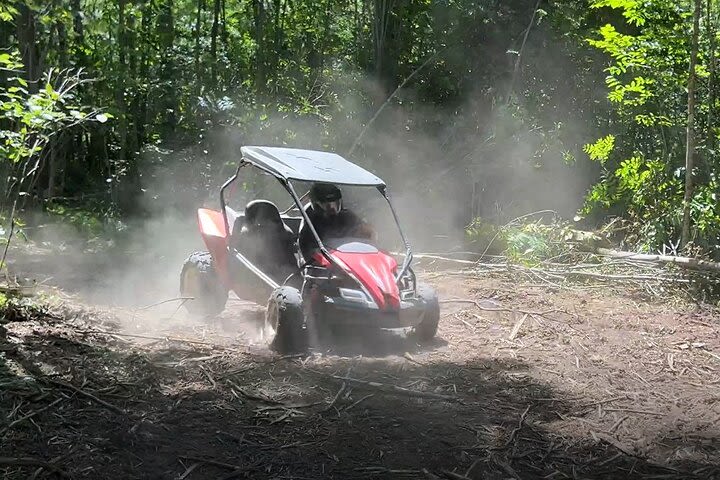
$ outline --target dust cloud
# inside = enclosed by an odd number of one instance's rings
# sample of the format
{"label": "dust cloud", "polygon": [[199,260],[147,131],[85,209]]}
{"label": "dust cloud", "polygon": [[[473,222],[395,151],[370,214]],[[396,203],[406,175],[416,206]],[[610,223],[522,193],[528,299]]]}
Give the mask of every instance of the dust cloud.
{"label": "dust cloud", "polygon": [[[462,102],[446,107],[424,104],[411,84],[385,107],[349,159],[372,171],[385,180],[403,228],[414,250],[439,252],[463,249],[464,227],[478,215],[498,224],[528,212],[549,209],[569,217],[575,213],[592,176],[582,162],[567,165],[566,157],[580,158],[579,145],[588,140],[576,125],[571,148],[558,132],[547,132],[528,121],[521,107],[494,102],[491,90],[475,88]],[[241,145],[271,145],[336,151],[344,157],[379,105],[368,106],[367,98],[377,98],[380,88],[368,77],[353,91],[345,90],[333,107],[331,124],[316,118],[299,118],[286,114],[271,114],[254,128],[219,126],[209,128],[199,144],[173,151],[149,146],[142,154],[141,184],[144,191],[139,201],[143,214],[127,221],[125,231],[106,248],[95,248],[92,254],[83,251],[81,240],[69,241],[73,236],[66,226],[57,225],[33,236],[42,240],[63,238],[67,248],[50,261],[60,275],[71,279],[62,288],[72,287],[89,302],[135,309],[178,297],[181,266],[191,252],[205,249],[196,224],[197,207],[219,208],[219,187],[236,169]],[[290,199],[275,180],[246,169],[229,202],[234,209],[242,210],[246,202],[255,198],[267,198],[277,203],[281,210],[290,205]],[[396,228],[378,192],[368,204],[362,195],[348,194],[348,205],[378,220],[373,221],[383,230]],[[150,308],[152,313],[186,319],[176,300]],[[399,245],[395,237],[392,248]]]}

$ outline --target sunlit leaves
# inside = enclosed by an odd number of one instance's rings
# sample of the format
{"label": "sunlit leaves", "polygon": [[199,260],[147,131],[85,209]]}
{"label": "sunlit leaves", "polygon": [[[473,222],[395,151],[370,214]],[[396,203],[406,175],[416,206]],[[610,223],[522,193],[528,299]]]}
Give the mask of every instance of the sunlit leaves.
{"label": "sunlit leaves", "polygon": [[636,77],[626,85],[616,84],[612,89],[608,95],[608,99],[612,102],[626,105],[627,106],[643,106],[653,94],[649,88],[655,81],[642,77]]}
{"label": "sunlit leaves", "polygon": [[[0,89],[0,120],[10,127],[0,131],[0,161],[6,159],[15,164],[28,159],[41,152],[52,136],[66,127],[90,119],[105,121],[109,118],[108,114],[91,115],[85,112],[85,108],[70,105],[74,98],[73,89],[81,82],[78,75],[73,76],[66,72],[58,90],[53,84],[57,79],[48,74],[45,78],[44,86],[35,93],[30,92],[25,81],[20,78],[11,78],[6,89]],[[23,67],[19,62],[17,53],[1,55],[0,64]]]}
{"label": "sunlit leaves", "polygon": [[615,145],[615,135],[608,135],[599,139],[594,143],[585,145],[584,148],[585,153],[587,153],[591,160],[597,161],[603,163],[607,161],[611,154]]}
{"label": "sunlit leaves", "polygon": [[644,3],[637,0],[595,0],[590,7],[596,9],[606,7],[617,9],[621,9],[623,15],[627,21],[631,24],[638,26],[645,24],[646,20],[644,14],[643,7],[648,6]]}
{"label": "sunlit leaves", "polygon": [[18,10],[12,5],[6,2],[2,2],[0,5],[0,21],[7,22],[12,21],[14,17],[18,14]]}
{"label": "sunlit leaves", "polygon": [[[603,25],[587,42],[607,55],[611,63],[606,69],[607,98],[614,111],[605,133],[616,136],[610,152],[607,136],[584,148],[589,156],[603,164],[606,173],[601,180],[587,195],[584,213],[617,212],[634,221],[640,236],[648,247],[657,247],[677,235],[681,217],[684,175],[685,135],[690,31],[692,27],[689,2],[675,2],[668,0],[597,0],[592,5],[593,9],[614,9],[622,13],[624,19],[614,25]],[[702,43],[697,70],[700,86],[698,101],[697,132],[714,131],[703,123],[709,119],[707,80],[710,74],[707,64],[709,42]],[[696,179],[702,187],[709,172],[716,167],[714,156],[701,139],[699,157],[706,156],[702,163],[705,171],[697,170]],[[704,225],[710,225],[708,209],[698,204],[692,208],[694,221],[705,217]],[[720,233],[720,223],[716,223],[715,234],[706,229],[707,238]],[[706,195],[702,201],[711,201]]]}

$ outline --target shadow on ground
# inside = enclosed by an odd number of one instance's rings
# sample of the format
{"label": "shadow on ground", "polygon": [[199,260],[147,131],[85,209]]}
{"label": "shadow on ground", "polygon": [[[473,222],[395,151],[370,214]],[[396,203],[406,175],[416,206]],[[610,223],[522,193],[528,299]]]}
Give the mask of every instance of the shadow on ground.
{"label": "shadow on ground", "polygon": [[[232,478],[276,479],[429,478],[459,479],[552,478],[717,478],[718,465],[678,462],[664,466],[651,463],[604,432],[556,433],[553,424],[563,417],[581,415],[588,399],[573,399],[533,378],[524,362],[478,357],[461,364],[442,362],[421,364],[400,357],[370,358],[409,350],[407,340],[369,339],[370,346],[351,341],[354,349],[306,358],[279,358],[267,352],[252,353],[234,348],[216,349],[166,341],[140,348],[119,338],[83,333],[80,325],[47,319],[7,324],[7,334],[0,338],[0,409],[1,474],[8,479],[27,478],[37,471],[49,478],[63,474],[70,478],[205,479]],[[683,441],[690,450],[706,448],[707,440],[667,433],[668,441]]]}

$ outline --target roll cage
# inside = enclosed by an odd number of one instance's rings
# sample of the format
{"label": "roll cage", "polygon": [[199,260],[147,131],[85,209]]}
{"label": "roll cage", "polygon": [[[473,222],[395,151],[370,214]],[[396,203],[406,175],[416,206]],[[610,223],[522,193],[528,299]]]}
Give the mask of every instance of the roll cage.
{"label": "roll cage", "polygon": [[[225,196],[225,190],[240,177],[240,170],[246,166],[254,167],[276,178],[289,194],[294,202],[283,214],[297,208],[303,220],[309,227],[322,255],[331,263],[349,276],[369,295],[362,283],[345,265],[331,254],[322,241],[302,204],[302,200],[308,193],[299,197],[290,180],[317,182],[323,182],[343,185],[376,187],[388,204],[405,248],[405,257],[394,279],[398,284],[408,270],[413,258],[411,248],[403,232],[385,184],[382,180],[358,166],[335,154],[306,150],[271,147],[241,147],[242,157],[234,174],[222,186],[220,190],[221,212],[226,232],[230,233],[230,227]],[[235,257],[272,289],[276,288],[280,285],[271,278],[228,242],[228,245]]]}

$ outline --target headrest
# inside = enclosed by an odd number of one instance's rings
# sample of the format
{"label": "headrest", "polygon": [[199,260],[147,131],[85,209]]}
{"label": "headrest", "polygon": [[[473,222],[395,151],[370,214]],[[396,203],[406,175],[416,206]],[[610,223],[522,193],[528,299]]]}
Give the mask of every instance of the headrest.
{"label": "headrest", "polygon": [[248,225],[255,225],[282,224],[281,216],[278,207],[272,202],[265,200],[255,200],[248,203],[245,208],[245,223]]}

